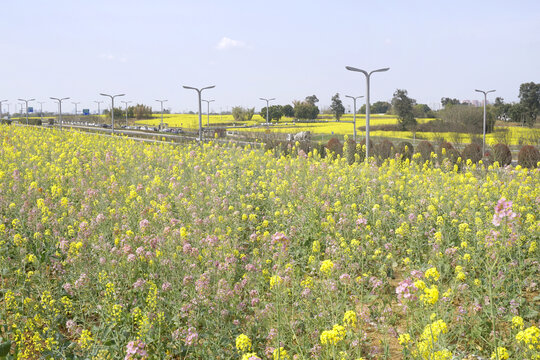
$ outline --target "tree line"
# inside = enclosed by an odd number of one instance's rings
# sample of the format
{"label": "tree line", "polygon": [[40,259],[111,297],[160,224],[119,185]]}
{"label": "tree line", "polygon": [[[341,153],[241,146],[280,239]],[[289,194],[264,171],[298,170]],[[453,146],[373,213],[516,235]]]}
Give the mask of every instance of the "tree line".
{"label": "tree line", "polygon": [[[425,104],[418,103],[411,97],[405,89],[396,89],[390,102],[380,101],[371,104],[371,113],[393,115],[398,118],[398,130],[476,132],[481,131],[483,124],[483,110],[459,99],[446,97],[441,98],[442,109],[435,111]],[[520,122],[525,125],[533,126],[540,115],[540,83],[529,82],[521,84],[519,90],[519,103],[505,103],[503,98],[497,97],[493,104],[487,106],[487,132],[493,131],[495,120]],[[321,112],[317,104],[319,100],[316,95],[310,95],[299,101],[295,101],[291,104],[269,106],[267,119],[267,108],[263,107],[259,114],[266,122],[279,121],[284,117],[294,118],[303,121],[316,120]],[[129,118],[143,119],[152,118],[152,107],[142,104],[128,107],[127,114]],[[346,111],[338,92],[331,99],[331,104],[327,112],[333,115],[338,122]],[[235,121],[248,121],[252,119],[256,109],[237,106],[232,108],[231,113]],[[417,118],[437,118],[436,122],[430,122],[430,125],[423,126],[417,122]],[[115,107],[114,112],[115,117],[125,116],[125,110]],[[367,105],[363,104],[358,110],[358,114],[365,114]],[[110,115],[110,111],[105,109],[104,114]]]}

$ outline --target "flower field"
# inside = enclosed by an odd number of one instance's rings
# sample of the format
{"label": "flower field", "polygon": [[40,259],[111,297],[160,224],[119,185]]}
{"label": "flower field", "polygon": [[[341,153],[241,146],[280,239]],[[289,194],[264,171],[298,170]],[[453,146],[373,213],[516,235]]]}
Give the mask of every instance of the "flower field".
{"label": "flower field", "polygon": [[[352,134],[353,129],[353,125],[349,122],[353,121],[353,114],[345,114],[341,118],[342,122],[337,122],[329,115],[330,118],[319,122],[293,124],[293,118],[283,117],[278,124],[271,127],[272,131],[289,133],[296,131],[311,131],[315,133],[324,133],[329,134],[333,131],[337,134]],[[188,129],[199,129],[198,114],[164,114],[164,122],[171,127],[182,127]],[[258,114],[254,114],[252,121],[236,122],[231,114],[224,115],[210,115],[210,126],[228,124],[233,128],[233,124],[240,126],[251,126],[264,123],[266,121]],[[390,115],[372,114],[370,124],[372,125],[382,125],[397,124],[399,120],[394,116]],[[143,124],[155,126],[159,125],[161,121],[161,115],[154,114],[154,119],[139,120],[135,122],[138,124]],[[365,115],[357,114],[357,127],[365,126]],[[207,115],[203,113],[202,118],[203,127],[207,125]],[[418,120],[419,123],[425,123],[434,119],[423,118]],[[260,128],[248,129],[245,131],[261,131],[261,127]]]}
{"label": "flower field", "polygon": [[[198,114],[163,114],[164,123],[167,123],[169,127],[180,127],[186,129],[199,129],[199,123]],[[259,114],[254,114],[254,115],[251,121],[236,122],[231,114],[217,115],[210,114],[210,126],[213,126],[227,124],[231,126],[234,124],[241,126],[249,125],[248,126],[259,124],[265,121]],[[154,119],[137,120],[135,124],[141,124],[154,126],[158,126],[161,122],[161,114],[153,114]],[[202,115],[202,122],[203,126],[206,126],[208,120],[207,116],[204,112]]]}
{"label": "flower field", "polygon": [[1,125],[0,188],[0,359],[332,359],[343,360],[374,359],[540,359],[540,174],[538,169],[436,166],[429,162],[389,160],[381,166],[358,164],[298,151],[294,157],[229,145],[182,146],[143,143],[123,138],[39,128]]}
{"label": "flower field", "polygon": [[[251,121],[241,122],[234,122],[232,115],[210,115],[210,126],[222,125],[229,126],[228,130],[244,132],[271,133],[278,133],[293,134],[304,131],[310,131],[316,140],[318,135],[331,135],[342,136],[347,135],[351,137],[353,133],[352,114],[344,114],[340,122],[331,119],[310,123],[294,123],[292,118],[282,118],[279,124],[268,126],[262,126],[264,119],[256,113]],[[494,145],[501,142],[516,146],[522,144],[530,144],[537,145],[540,137],[540,128],[529,128],[517,126],[510,126],[506,123],[500,122],[496,129],[504,131],[503,133],[497,132],[486,134],[487,144]],[[193,130],[198,129],[198,114],[164,114],[164,122],[171,127],[180,127]],[[471,143],[473,138],[470,134],[451,133],[417,132],[416,139],[435,141],[442,137],[449,141],[464,143]],[[410,131],[371,130],[371,136],[383,138],[402,139],[412,140],[416,136]],[[390,125],[398,123],[397,117],[391,115],[371,114],[370,126]],[[143,124],[155,126],[159,125],[161,121],[160,115],[155,115],[155,119],[135,121],[139,124]],[[358,114],[357,119],[357,128],[365,127],[365,115]],[[424,123],[434,120],[430,118],[417,118],[418,123]],[[207,116],[202,115],[203,127],[207,122]],[[358,130],[358,136],[364,136],[365,132]],[[242,127],[246,125],[250,127]]]}

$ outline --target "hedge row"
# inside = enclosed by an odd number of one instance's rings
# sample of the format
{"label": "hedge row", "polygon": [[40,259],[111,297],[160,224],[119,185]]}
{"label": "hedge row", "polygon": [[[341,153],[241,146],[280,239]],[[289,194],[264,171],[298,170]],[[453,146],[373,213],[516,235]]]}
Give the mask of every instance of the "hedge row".
{"label": "hedge row", "polygon": [[[481,145],[474,143],[467,145],[461,152],[453,147],[453,145],[447,142],[440,143],[437,148],[428,141],[422,141],[414,148],[411,143],[404,141],[395,146],[390,140],[384,140],[375,144],[370,140],[370,156],[374,157],[378,164],[382,164],[386,159],[393,158],[398,158],[403,160],[412,158],[413,154],[418,153],[423,162],[430,160],[441,164],[446,160],[453,164],[458,164],[460,158],[465,162],[477,163],[481,160],[486,164],[491,164],[497,161],[501,167],[511,164],[512,158],[511,152],[507,145],[501,144],[496,145],[482,156],[482,149]],[[365,157],[365,139],[358,144],[349,138],[343,145],[337,138],[333,138],[328,141],[326,148],[327,152],[346,157],[349,163],[360,162],[364,161]],[[536,147],[528,145],[522,147],[518,155],[518,165],[529,168],[536,168],[540,160],[540,152]]]}

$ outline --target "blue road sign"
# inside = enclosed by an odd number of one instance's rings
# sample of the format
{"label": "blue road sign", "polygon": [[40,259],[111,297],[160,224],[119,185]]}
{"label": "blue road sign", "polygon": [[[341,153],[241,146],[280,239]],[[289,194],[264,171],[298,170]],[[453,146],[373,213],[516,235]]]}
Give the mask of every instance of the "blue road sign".
{"label": "blue road sign", "polygon": [[83,115],[90,115],[90,110],[88,109],[83,109]]}
{"label": "blue road sign", "polygon": [[33,107],[28,107],[28,113],[33,113]]}

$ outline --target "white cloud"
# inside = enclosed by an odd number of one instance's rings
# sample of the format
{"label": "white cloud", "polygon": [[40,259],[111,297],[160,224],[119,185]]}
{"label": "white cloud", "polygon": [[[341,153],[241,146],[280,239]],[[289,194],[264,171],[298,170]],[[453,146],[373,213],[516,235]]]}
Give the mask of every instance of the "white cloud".
{"label": "white cloud", "polygon": [[240,48],[245,46],[244,42],[238,40],[234,40],[227,37],[223,37],[220,41],[216,47],[219,50],[224,50],[232,48]]}

